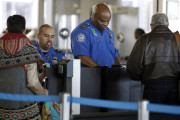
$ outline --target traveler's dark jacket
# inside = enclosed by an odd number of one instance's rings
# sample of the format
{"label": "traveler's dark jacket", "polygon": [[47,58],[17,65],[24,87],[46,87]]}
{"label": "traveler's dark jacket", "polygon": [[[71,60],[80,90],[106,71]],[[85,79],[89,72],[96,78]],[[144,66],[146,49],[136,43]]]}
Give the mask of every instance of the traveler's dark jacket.
{"label": "traveler's dark jacket", "polygon": [[148,82],[149,80],[164,79],[169,79],[176,80],[179,78],[180,72],[180,56],[177,45],[176,40],[174,35],[167,26],[163,25],[158,25],[149,33],[144,35],[138,39],[128,59],[127,66],[127,73],[129,77],[135,80],[141,80],[143,84],[144,83]]}

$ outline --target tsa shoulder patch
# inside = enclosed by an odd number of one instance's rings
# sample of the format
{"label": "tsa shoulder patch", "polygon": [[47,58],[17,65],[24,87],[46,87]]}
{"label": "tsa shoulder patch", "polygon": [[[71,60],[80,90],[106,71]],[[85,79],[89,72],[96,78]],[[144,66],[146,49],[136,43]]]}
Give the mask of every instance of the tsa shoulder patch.
{"label": "tsa shoulder patch", "polygon": [[79,33],[77,36],[77,41],[80,42],[84,42],[86,38],[86,37],[83,33]]}

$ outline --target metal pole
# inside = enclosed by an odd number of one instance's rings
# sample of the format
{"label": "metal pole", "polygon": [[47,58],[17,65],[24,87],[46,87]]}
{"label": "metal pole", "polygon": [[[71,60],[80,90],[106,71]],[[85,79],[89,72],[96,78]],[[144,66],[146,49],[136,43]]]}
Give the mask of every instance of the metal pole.
{"label": "metal pole", "polygon": [[147,104],[150,102],[148,101],[140,101],[138,105],[138,120],[149,120],[149,111],[147,109]]}
{"label": "metal pole", "polygon": [[68,97],[71,95],[67,93],[63,93],[61,97],[61,103],[62,103],[60,112],[61,114],[60,113],[61,117],[60,115],[61,120],[69,120],[70,112],[70,102],[68,102]]}

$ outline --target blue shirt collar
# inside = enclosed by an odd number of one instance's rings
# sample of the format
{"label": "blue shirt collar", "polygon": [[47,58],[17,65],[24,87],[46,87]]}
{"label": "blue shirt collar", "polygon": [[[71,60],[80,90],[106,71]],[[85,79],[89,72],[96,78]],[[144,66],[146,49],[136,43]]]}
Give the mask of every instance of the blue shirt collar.
{"label": "blue shirt collar", "polygon": [[91,26],[93,26],[93,30],[94,29],[100,32],[100,33],[107,32],[108,32],[107,29],[107,28],[103,31],[98,30],[93,24],[91,20],[91,17],[90,19],[89,17],[88,22],[90,25]]}
{"label": "blue shirt collar", "polygon": [[[36,44],[33,45],[37,48],[37,51],[43,53],[38,44],[37,42]],[[49,51],[47,53],[51,52],[52,50],[53,52],[53,47],[51,47]]]}

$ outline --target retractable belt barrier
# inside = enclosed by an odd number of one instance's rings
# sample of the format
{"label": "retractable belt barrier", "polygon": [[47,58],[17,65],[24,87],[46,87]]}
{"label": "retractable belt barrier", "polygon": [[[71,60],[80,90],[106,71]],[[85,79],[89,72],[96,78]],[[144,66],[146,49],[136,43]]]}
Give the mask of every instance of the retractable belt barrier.
{"label": "retractable belt barrier", "polygon": [[168,105],[156,104],[151,103],[147,105],[147,109],[152,112],[162,113],[175,114],[180,115],[180,106],[170,105]]}
{"label": "retractable belt barrier", "polygon": [[129,110],[138,110],[138,120],[149,120],[149,112],[165,113],[169,114],[173,114],[180,115],[180,106],[170,105],[166,105],[149,103],[148,101],[140,101],[139,103],[133,102],[121,102],[106,100],[93,99],[87,98],[83,98],[73,97],[66,93],[64,94],[60,94],[59,96],[55,95],[51,95],[47,96],[43,95],[28,95],[14,94],[0,93],[0,99],[6,100],[23,101],[28,101],[47,102],[53,101],[56,102],[61,102],[62,104],[61,116],[62,120],[69,120],[70,103],[78,103],[84,105],[90,106],[107,108]]}
{"label": "retractable belt barrier", "polygon": [[59,96],[51,95],[48,96],[44,95],[29,95],[15,94],[0,93],[0,99],[7,100],[22,101],[30,101],[43,102],[47,102],[51,101],[58,102],[60,101],[60,97]]}
{"label": "retractable belt barrier", "polygon": [[68,97],[68,102],[77,103],[78,103],[82,105],[92,106],[97,107],[108,108],[117,109],[132,110],[137,110],[138,108],[138,103],[136,102],[137,103],[133,102],[121,102],[106,100],[94,99],[86,98],[80,97],[82,98],[72,97]]}

